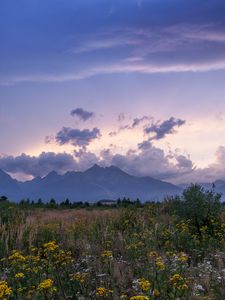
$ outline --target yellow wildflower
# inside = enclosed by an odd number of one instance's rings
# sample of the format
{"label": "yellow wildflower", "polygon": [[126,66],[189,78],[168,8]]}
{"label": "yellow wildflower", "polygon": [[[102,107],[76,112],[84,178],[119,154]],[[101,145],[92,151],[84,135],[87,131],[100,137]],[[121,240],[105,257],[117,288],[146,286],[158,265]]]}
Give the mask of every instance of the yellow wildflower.
{"label": "yellow wildflower", "polygon": [[11,263],[15,263],[19,261],[22,262],[20,261],[24,261],[27,259],[20,253],[22,252],[18,251],[15,250],[13,251],[11,256],[9,256],[9,261],[10,259]]}
{"label": "yellow wildflower", "polygon": [[13,290],[9,287],[7,282],[5,281],[0,281],[0,298],[2,299],[6,299],[7,296],[11,295],[12,291]]}
{"label": "yellow wildflower", "polygon": [[150,258],[154,258],[158,257],[158,255],[156,251],[151,251],[149,254],[149,258],[152,259]]}
{"label": "yellow wildflower", "polygon": [[101,253],[101,257],[108,258],[112,258],[113,256],[112,251],[104,251]]}
{"label": "yellow wildflower", "polygon": [[173,285],[177,285],[178,282],[183,280],[183,278],[180,274],[176,273],[178,274],[174,274],[170,279],[170,283]]}
{"label": "yellow wildflower", "polygon": [[87,276],[87,273],[78,272],[76,273],[72,276],[72,279],[77,281],[81,283],[84,283]]}
{"label": "yellow wildflower", "polygon": [[183,252],[180,252],[178,255],[178,260],[182,262],[186,262],[188,259],[188,255]]}
{"label": "yellow wildflower", "polygon": [[179,274],[175,274],[170,278],[170,282],[176,289],[181,290],[186,290],[188,289],[188,285],[187,284],[189,281],[185,279]]}
{"label": "yellow wildflower", "polygon": [[107,294],[107,289],[103,287],[100,287],[96,289],[96,295],[102,297],[107,297],[108,293]]}
{"label": "yellow wildflower", "polygon": [[49,242],[44,244],[43,247],[47,250],[52,251],[52,252],[58,249],[59,247],[56,243],[55,241],[51,241]]}
{"label": "yellow wildflower", "polygon": [[164,270],[165,269],[165,265],[161,257],[157,257],[159,258],[156,258],[156,263],[155,261],[156,267],[160,270]]}
{"label": "yellow wildflower", "polygon": [[179,290],[187,290],[188,289],[188,285],[185,283],[182,284],[177,287]]}
{"label": "yellow wildflower", "polygon": [[143,289],[141,290],[145,292],[149,290],[151,286],[151,283],[147,280],[143,278],[139,278],[141,279],[138,279],[138,284],[139,282],[140,288]]}
{"label": "yellow wildflower", "polygon": [[51,288],[53,285],[53,280],[51,279],[46,279],[44,280],[39,284],[38,289],[43,290],[45,290]]}
{"label": "yellow wildflower", "polygon": [[133,296],[129,299],[132,300],[150,300],[150,297],[141,295],[136,295],[138,296]]}
{"label": "yellow wildflower", "polygon": [[25,277],[24,273],[20,272],[21,273],[17,273],[15,276],[15,278],[24,278]]}

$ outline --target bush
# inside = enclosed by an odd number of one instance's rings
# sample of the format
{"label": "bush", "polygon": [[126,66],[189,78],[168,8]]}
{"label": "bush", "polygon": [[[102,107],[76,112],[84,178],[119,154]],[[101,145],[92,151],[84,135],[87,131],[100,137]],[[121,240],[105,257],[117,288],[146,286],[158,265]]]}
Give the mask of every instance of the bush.
{"label": "bush", "polygon": [[206,190],[201,186],[197,184],[192,184],[191,186],[184,190],[182,197],[177,197],[174,201],[175,211],[177,215],[184,219],[189,220],[190,224],[195,227],[197,233],[201,237],[201,231],[200,229],[204,226],[211,230],[213,229],[213,225],[216,219],[217,224],[219,220],[221,209],[221,194],[215,192],[213,188],[210,190]]}

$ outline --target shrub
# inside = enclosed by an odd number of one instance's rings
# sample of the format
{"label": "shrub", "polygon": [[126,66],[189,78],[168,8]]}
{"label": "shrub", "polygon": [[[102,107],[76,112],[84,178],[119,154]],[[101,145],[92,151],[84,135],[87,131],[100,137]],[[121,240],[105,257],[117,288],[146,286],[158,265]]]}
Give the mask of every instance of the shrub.
{"label": "shrub", "polygon": [[203,226],[208,228],[209,230],[213,230],[213,224],[215,223],[215,219],[218,223],[219,219],[221,210],[221,204],[220,202],[221,198],[221,194],[215,192],[213,188],[210,190],[205,190],[201,185],[193,184],[186,189],[185,189],[181,197],[177,197],[173,202],[176,214],[182,218],[188,220],[192,226],[194,226],[199,236],[201,236],[201,229]]}

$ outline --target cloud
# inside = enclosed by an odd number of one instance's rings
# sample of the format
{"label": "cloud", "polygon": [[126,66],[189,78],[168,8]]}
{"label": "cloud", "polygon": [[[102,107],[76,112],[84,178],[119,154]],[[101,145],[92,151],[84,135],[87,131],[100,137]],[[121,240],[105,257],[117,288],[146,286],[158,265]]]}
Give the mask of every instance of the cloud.
{"label": "cloud", "polygon": [[81,108],[77,108],[71,111],[71,113],[72,116],[77,116],[80,120],[85,121],[86,121],[94,116],[94,113],[92,112],[87,111]]}
{"label": "cloud", "polygon": [[[109,136],[113,137],[117,135],[122,131],[127,130],[131,130],[137,127],[142,123],[152,120],[152,117],[150,116],[144,116],[140,118],[137,117],[133,119],[132,124],[122,125],[119,126],[118,130],[114,131],[109,133]],[[124,114],[123,116],[119,115],[118,120],[120,124],[125,118]]]}
{"label": "cloud", "polygon": [[[70,65],[65,68],[59,68],[54,72],[50,72],[51,68],[47,68],[43,67],[35,71],[28,68],[24,72],[14,71],[3,72],[0,76],[0,84],[12,84],[22,82],[63,82],[81,80],[95,76],[102,75],[135,73],[148,74],[191,72],[205,72],[225,69],[225,32],[223,22],[211,21],[200,22],[188,20],[182,22],[179,17],[176,23],[164,23],[162,19],[158,24],[124,24],[127,26],[113,26],[106,29],[97,35],[90,39],[90,33],[83,32],[83,33],[76,42],[76,48],[73,52],[74,54],[71,58],[71,51],[66,50],[67,55],[69,52]],[[68,57],[63,58],[66,62]]]}
{"label": "cloud", "polygon": [[125,126],[121,126],[117,129],[119,130],[114,131],[109,133],[109,136],[113,137],[117,135],[122,131],[124,130],[131,129],[129,125],[123,125]]}
{"label": "cloud", "polygon": [[101,164],[101,160],[99,156],[98,157],[95,153],[88,151],[87,151],[83,149],[79,149],[77,152],[75,149],[74,154],[74,155],[78,163],[78,169],[81,170],[85,170],[91,167],[95,164]]}
{"label": "cloud", "polygon": [[141,123],[145,121],[148,121],[152,119],[152,117],[150,116],[144,116],[140,118],[134,118],[133,122],[131,126],[133,128],[137,126]]}
{"label": "cloud", "polygon": [[117,48],[123,48],[129,46],[133,47],[139,45],[143,43],[143,36],[135,34],[135,36],[132,31],[128,29],[123,29],[114,27],[109,30],[100,31],[98,34],[89,34],[85,35],[83,39],[80,41],[76,41],[76,47],[74,47],[71,51],[72,53],[77,54],[82,54],[91,52],[104,51]]}
{"label": "cloud", "polygon": [[88,146],[93,140],[98,139],[101,135],[100,130],[97,128],[93,128],[92,130],[86,129],[81,130],[79,129],[75,129],[68,127],[63,127],[56,135],[55,139],[58,144],[61,145],[67,144],[71,144],[75,146],[84,147]]}
{"label": "cloud", "polygon": [[202,182],[205,181],[211,181],[211,182],[217,179],[225,179],[225,167],[224,169],[225,161],[225,147],[223,146],[219,146],[216,151],[215,154],[215,160],[213,163],[209,164],[207,168],[205,168],[199,169],[197,173],[195,174],[198,179],[199,181],[199,178]]}
{"label": "cloud", "polygon": [[[101,74],[124,73],[130,72],[143,73],[188,72],[200,72],[223,69],[225,68],[225,54],[224,50],[225,42],[224,1],[212,0],[202,2],[191,0],[187,4],[185,0],[177,1],[148,1],[137,0],[133,1],[119,1],[102,5],[93,1],[88,7],[80,1],[69,1],[66,6],[62,0],[54,7],[54,13],[49,20],[49,12],[50,2],[46,10],[41,4],[38,8],[31,6],[24,10],[18,6],[19,14],[25,22],[20,22],[15,18],[11,20],[11,26],[16,29],[11,32],[10,46],[8,43],[7,36],[3,37],[1,51],[2,61],[0,79],[2,84],[21,82],[61,82],[82,79]],[[3,27],[7,28],[7,21],[12,9],[10,5],[0,10],[0,14],[6,14],[6,18],[1,18]],[[24,33],[24,25],[29,26],[30,32],[35,38],[31,41]],[[18,51],[20,43],[28,45],[22,51]],[[34,16],[28,24],[27,15]],[[85,13],[89,16],[88,21],[82,17]],[[71,21],[65,23],[65,17]],[[137,9],[137,2],[141,8]]]}
{"label": "cloud", "polygon": [[190,159],[190,158],[183,155],[177,155],[176,157],[177,165],[179,168],[183,168],[192,169],[194,167],[193,163]]}
{"label": "cloud", "polygon": [[177,119],[176,119],[173,117],[169,118],[171,119],[166,120],[161,123],[157,122],[158,123],[153,124],[149,127],[146,127],[144,131],[145,131],[146,134],[152,134],[154,135],[150,137],[150,140],[158,140],[164,138],[167,134],[171,134],[176,132],[175,129],[175,127],[179,127],[185,124],[185,120]]}
{"label": "cloud", "polygon": [[121,168],[125,171],[131,174],[139,176],[151,176],[151,177],[163,180],[171,180],[175,178],[179,178],[181,175],[193,172],[193,164],[190,159],[184,156],[183,157],[174,155],[172,160],[167,156],[163,150],[152,145],[151,141],[144,141],[138,144],[138,148],[133,150],[129,150],[125,155],[115,154],[111,159],[111,164],[115,165]]}
{"label": "cloud", "polygon": [[39,176],[43,176],[54,170],[60,173],[63,173],[67,171],[73,170],[77,168],[77,163],[74,159],[73,155],[65,153],[43,152],[38,156],[32,156],[24,154],[24,153],[18,156],[0,156],[0,169],[10,173],[21,173],[34,176],[34,177]]}
{"label": "cloud", "polygon": [[[151,141],[145,141],[139,143],[135,149],[130,149],[124,154],[117,153],[113,147],[104,149],[98,154],[88,151],[83,147],[73,152],[73,154],[64,153],[44,152],[37,156],[32,156],[24,154],[17,156],[0,156],[0,169],[1,169],[12,174],[22,174],[34,176],[43,176],[54,170],[60,173],[64,173],[68,171],[83,171],[95,164],[106,166],[114,165],[129,173],[130,174],[138,176],[150,176],[158,179],[170,181],[186,174],[191,174],[194,169],[193,164],[189,157],[170,152],[170,156],[165,154],[163,150],[152,145]],[[223,154],[220,155],[225,159],[225,150],[223,150]],[[83,140],[81,144],[83,145]]]}
{"label": "cloud", "polygon": [[208,61],[204,61],[200,62],[196,61],[187,62],[183,61],[178,62],[176,61],[172,62],[158,63],[155,61],[147,61],[135,62],[131,63],[121,60],[116,63],[112,63],[104,64],[100,63],[100,65],[95,67],[84,67],[84,69],[79,71],[71,72],[46,73],[37,74],[31,73],[24,75],[11,76],[7,77],[0,76],[0,85],[10,85],[18,83],[26,83],[31,82],[36,83],[36,82],[40,83],[51,82],[60,83],[81,80],[87,79],[96,76],[101,75],[124,74],[134,73],[139,74],[158,74],[175,73],[198,72],[203,72],[225,70],[225,57],[220,59]]}
{"label": "cloud", "polygon": [[[193,167],[193,171],[191,172],[186,172],[180,173],[179,177],[177,177],[174,181],[174,183],[188,183],[192,182],[205,183],[211,183],[217,180],[224,180],[225,178],[225,167],[224,169],[225,161],[225,147],[223,146],[219,146],[216,151],[215,154],[215,158],[214,162],[203,168],[201,168]],[[188,156],[185,160],[182,156],[177,156],[178,167],[182,168],[187,166],[189,168],[193,163],[189,160]]]}

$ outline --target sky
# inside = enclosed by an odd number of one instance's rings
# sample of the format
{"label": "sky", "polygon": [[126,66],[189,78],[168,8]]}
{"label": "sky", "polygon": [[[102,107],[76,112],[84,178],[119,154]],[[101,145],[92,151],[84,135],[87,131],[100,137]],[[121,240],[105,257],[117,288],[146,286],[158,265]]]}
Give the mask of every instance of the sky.
{"label": "sky", "polygon": [[0,0],[0,168],[21,181],[38,176],[44,176],[52,170],[62,173],[69,171],[85,170],[96,163],[102,166],[114,165],[131,174],[138,176],[149,176],[174,183],[199,182],[210,182],[225,178],[225,2],[221,0],[50,0]]}

